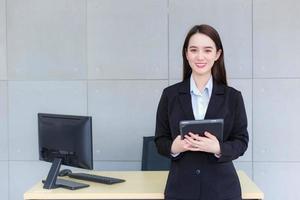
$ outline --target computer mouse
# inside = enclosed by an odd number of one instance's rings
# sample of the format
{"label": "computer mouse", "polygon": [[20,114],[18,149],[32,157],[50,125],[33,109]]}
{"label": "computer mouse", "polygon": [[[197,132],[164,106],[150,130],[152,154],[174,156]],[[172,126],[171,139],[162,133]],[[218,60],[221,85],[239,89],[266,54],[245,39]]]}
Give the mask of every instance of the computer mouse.
{"label": "computer mouse", "polygon": [[63,176],[69,176],[67,175],[72,174],[72,171],[69,169],[64,169],[60,171],[58,175],[58,176],[62,177]]}

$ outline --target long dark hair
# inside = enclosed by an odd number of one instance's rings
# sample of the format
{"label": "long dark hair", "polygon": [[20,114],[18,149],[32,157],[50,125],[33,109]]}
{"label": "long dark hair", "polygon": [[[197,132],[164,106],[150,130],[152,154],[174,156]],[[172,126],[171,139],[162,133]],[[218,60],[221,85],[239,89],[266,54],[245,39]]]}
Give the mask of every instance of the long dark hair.
{"label": "long dark hair", "polygon": [[227,81],[226,74],[224,59],[224,52],[221,40],[219,35],[217,31],[212,27],[208,25],[204,24],[200,25],[197,25],[192,28],[191,29],[186,36],[182,50],[183,64],[183,81],[191,76],[192,70],[190,66],[186,57],[186,53],[189,43],[190,38],[194,35],[194,34],[199,33],[203,34],[211,38],[214,42],[216,46],[216,51],[221,50],[221,54],[219,58],[215,62],[212,68],[212,75],[215,81],[218,83],[227,85]]}

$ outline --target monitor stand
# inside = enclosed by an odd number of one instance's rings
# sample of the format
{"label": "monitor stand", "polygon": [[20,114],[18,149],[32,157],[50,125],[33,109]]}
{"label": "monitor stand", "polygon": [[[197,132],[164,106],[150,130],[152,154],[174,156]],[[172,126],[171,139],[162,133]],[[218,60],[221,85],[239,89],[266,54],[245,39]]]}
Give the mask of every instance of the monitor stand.
{"label": "monitor stand", "polygon": [[52,165],[49,171],[48,175],[46,179],[42,181],[44,184],[43,188],[46,189],[52,189],[56,188],[61,187],[68,189],[74,190],[86,187],[90,186],[89,185],[81,183],[78,183],[76,182],[63,179],[57,179],[57,178],[60,168],[62,160],[61,158],[55,158],[52,163]]}

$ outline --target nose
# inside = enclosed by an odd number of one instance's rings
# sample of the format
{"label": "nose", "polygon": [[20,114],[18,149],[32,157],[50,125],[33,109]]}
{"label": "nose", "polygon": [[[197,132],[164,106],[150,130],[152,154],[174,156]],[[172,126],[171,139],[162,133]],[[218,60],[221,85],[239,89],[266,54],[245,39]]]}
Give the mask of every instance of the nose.
{"label": "nose", "polygon": [[204,54],[203,53],[199,51],[197,54],[196,58],[199,60],[203,59],[204,58]]}

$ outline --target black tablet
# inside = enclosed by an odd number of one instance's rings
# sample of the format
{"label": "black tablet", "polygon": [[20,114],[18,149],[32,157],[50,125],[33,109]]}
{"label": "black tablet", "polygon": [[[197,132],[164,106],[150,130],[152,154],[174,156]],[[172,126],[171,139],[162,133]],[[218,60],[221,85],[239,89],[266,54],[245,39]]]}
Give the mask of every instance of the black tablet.
{"label": "black tablet", "polygon": [[223,126],[224,120],[222,119],[207,119],[203,120],[190,120],[180,121],[180,125],[179,123],[180,129],[180,133],[182,138],[184,138],[184,135],[189,134],[187,133],[191,132],[195,134],[199,134],[201,136],[203,136],[205,131],[209,132],[217,137],[217,138],[221,143],[223,140]]}

